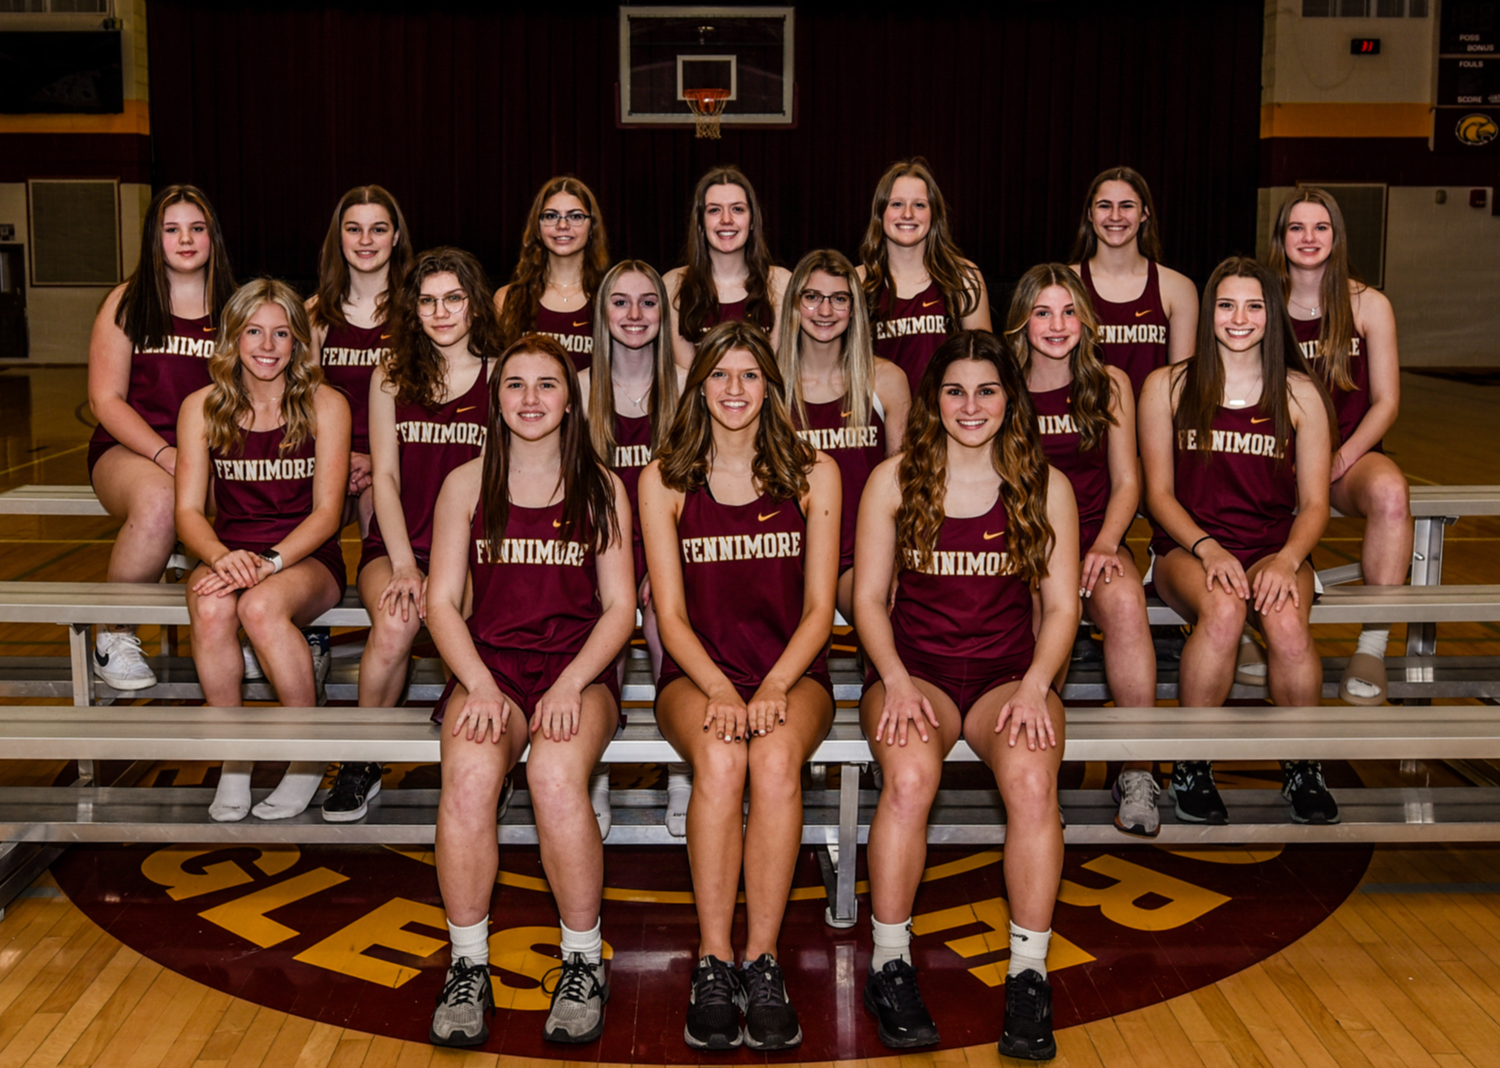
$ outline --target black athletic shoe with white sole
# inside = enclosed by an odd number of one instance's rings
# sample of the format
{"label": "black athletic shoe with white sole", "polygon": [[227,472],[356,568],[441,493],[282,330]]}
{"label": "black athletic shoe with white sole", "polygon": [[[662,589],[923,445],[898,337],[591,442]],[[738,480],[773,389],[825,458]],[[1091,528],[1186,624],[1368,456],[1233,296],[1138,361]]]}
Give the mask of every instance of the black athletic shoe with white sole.
{"label": "black athletic shoe with white sole", "polygon": [[1001,1055],[1028,1060],[1047,1060],[1055,1057],[1057,1049],[1052,1027],[1053,1016],[1050,984],[1033,968],[1007,979],[1005,986],[1005,1019],[998,1048]]}
{"label": "black athletic shoe with white sole", "polygon": [[684,1039],[687,1045],[696,1049],[728,1050],[740,1047],[744,1039],[739,1019],[743,994],[738,970],[731,964],[710,955],[701,959],[693,973],[690,1003],[684,1029]]}
{"label": "black athletic shoe with white sole", "polygon": [[322,805],[322,818],[328,822],[352,822],[363,818],[367,813],[369,801],[379,795],[381,788],[382,765],[378,763],[354,762],[344,762],[340,766],[334,782]]}
{"label": "black athletic shoe with white sole", "polygon": [[768,954],[764,954],[745,967],[741,979],[745,1021],[744,1042],[750,1048],[761,1051],[778,1051],[792,1048],[800,1044],[803,1037],[797,1015],[786,992],[783,974],[776,960]]}
{"label": "black athletic shoe with white sole", "polygon": [[887,962],[880,970],[869,972],[863,995],[864,1005],[876,1018],[878,1035],[882,1043],[889,1048],[902,1049],[933,1045],[939,1042],[939,1034],[918,990],[916,969],[905,960],[899,958]]}
{"label": "black athletic shoe with white sole", "polygon": [[1336,824],[1340,822],[1339,808],[1324,780],[1320,762],[1316,761],[1282,762],[1284,778],[1282,794],[1291,806],[1293,821],[1302,824]]}
{"label": "black athletic shoe with white sole", "polygon": [[1228,824],[1228,813],[1214,781],[1211,763],[1206,761],[1179,761],[1174,764],[1171,783],[1171,793],[1175,803],[1175,813],[1179,821],[1217,825]]}

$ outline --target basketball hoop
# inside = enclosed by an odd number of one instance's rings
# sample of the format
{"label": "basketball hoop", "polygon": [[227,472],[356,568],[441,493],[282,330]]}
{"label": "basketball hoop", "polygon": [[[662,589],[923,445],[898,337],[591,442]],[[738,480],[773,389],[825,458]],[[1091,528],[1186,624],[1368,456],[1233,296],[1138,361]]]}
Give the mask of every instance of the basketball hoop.
{"label": "basketball hoop", "polygon": [[720,117],[727,103],[730,94],[728,89],[705,87],[684,89],[683,94],[689,108],[695,116],[696,138],[721,139]]}

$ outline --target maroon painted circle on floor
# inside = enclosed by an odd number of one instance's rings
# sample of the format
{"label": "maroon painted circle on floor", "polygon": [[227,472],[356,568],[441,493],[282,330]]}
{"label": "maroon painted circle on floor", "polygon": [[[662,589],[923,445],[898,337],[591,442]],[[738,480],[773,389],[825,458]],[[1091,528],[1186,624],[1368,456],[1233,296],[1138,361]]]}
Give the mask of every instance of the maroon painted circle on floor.
{"label": "maroon painted circle on floor", "polygon": [[[421,1042],[448,962],[446,933],[430,853],[373,847],[212,847],[148,846],[73,847],[52,869],[65,892],[89,917],[125,944],[177,972],[241,999],[331,1024]],[[1068,848],[1050,963],[1059,1028],[1137,1009],[1218,981],[1288,946],[1325,919],[1355,889],[1372,855],[1369,847],[1292,847],[1202,855],[1128,846],[1116,849]],[[697,936],[686,854],[683,849],[611,847],[607,852],[603,930],[611,952],[611,996],[602,1040],[582,1050],[543,1042],[540,1029],[549,1000],[541,985],[556,956],[556,914],[535,849],[506,848],[492,915],[491,963],[499,1009],[486,1050],[515,1056],[630,1063],[686,1063],[702,1059],[681,1038]],[[975,848],[933,848],[917,903],[914,950],[924,995],[948,1048],[995,1042],[1002,1017],[1007,915],[999,852]],[[824,926],[821,882],[813,855],[803,851],[778,950],[806,1038],[801,1048],[778,1059],[793,1061],[843,1060],[887,1055],[860,1000],[870,949],[867,896],[861,895],[859,925],[843,932]],[[733,1063],[763,1059],[743,1051],[714,1057]],[[735,943],[744,942],[742,908]]]}

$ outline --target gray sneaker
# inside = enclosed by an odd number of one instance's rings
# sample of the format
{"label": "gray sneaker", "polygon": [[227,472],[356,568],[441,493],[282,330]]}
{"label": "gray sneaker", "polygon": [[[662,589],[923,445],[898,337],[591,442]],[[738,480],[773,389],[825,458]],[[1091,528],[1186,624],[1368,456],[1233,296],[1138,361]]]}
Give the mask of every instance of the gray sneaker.
{"label": "gray sneaker", "polygon": [[465,958],[457,958],[450,966],[442,993],[438,997],[428,1040],[435,1045],[453,1047],[468,1047],[481,1045],[487,1041],[490,1032],[485,1018],[495,1012],[488,965],[472,964]]}
{"label": "gray sneaker", "polygon": [[1154,775],[1147,771],[1122,771],[1113,788],[1112,797],[1118,804],[1118,810],[1114,820],[1115,826],[1124,833],[1146,837],[1156,837],[1160,829],[1157,801],[1160,791],[1160,787]]}
{"label": "gray sneaker", "polygon": [[544,991],[551,977],[556,976],[556,985],[552,993],[551,1009],[544,1025],[544,1039],[554,1042],[573,1044],[590,1043],[599,1038],[603,1027],[603,1007],[609,998],[609,987],[604,977],[605,971],[603,963],[591,964],[579,953],[572,953],[543,979]]}

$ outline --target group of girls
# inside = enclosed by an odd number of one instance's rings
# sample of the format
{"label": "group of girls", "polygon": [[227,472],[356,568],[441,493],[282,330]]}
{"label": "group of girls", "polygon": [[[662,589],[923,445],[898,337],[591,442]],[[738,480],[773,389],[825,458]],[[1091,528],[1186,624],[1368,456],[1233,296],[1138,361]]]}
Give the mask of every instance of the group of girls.
{"label": "group of girls", "polygon": [[[101,424],[89,463],[102,502],[123,520],[110,578],[140,581],[159,574],[177,538],[200,562],[188,580],[194,654],[210,705],[240,703],[241,627],[284,703],[313,705],[315,679],[304,627],[343,595],[338,530],[360,524],[359,593],[373,620],[360,668],[360,705],[386,708],[402,700],[413,640],[425,623],[452,676],[433,718],[443,726],[436,860],[453,949],[430,1035],[438,1045],[477,1045],[489,1036],[488,908],[498,864],[496,816],[523,753],[546,873],[559,909],[562,956],[543,1033],[555,1042],[590,1042],[601,1034],[610,986],[602,959],[603,836],[598,759],[619,725],[621,658],[639,606],[657,683],[656,722],[692,775],[679,800],[701,933],[683,1036],[694,1049],[788,1049],[802,1040],[776,948],[802,835],[801,769],[833,721],[826,652],[835,610],[853,621],[868,669],[859,714],[884,780],[868,843],[874,949],[863,997],[885,1045],[906,1049],[939,1041],[911,960],[911,921],[943,759],[961,736],[994,772],[1010,823],[1004,864],[1012,918],[1001,1052],[1035,1060],[1055,1053],[1046,958],[1064,854],[1057,785],[1066,721],[1059,695],[1082,612],[1103,632],[1106,677],[1118,704],[1154,704],[1155,663],[1141,575],[1123,537],[1139,507],[1154,523],[1151,576],[1161,597],[1197,626],[1182,652],[1182,704],[1219,706],[1263,639],[1273,700],[1315,705],[1322,673],[1307,627],[1313,592],[1309,556],[1335,503],[1370,520],[1367,581],[1399,582],[1405,482],[1377,445],[1396,414],[1395,334],[1388,301],[1349,278],[1343,221],[1326,193],[1304,190],[1281,211],[1271,268],[1233,258],[1213,272],[1200,313],[1193,283],[1162,265],[1147,184],[1125,167],[1103,173],[1088,191],[1073,265],[1039,265],[1020,280],[1000,334],[992,333],[983,275],[953,245],[942,194],[923,160],[895,164],[879,182],[858,268],[833,250],[810,252],[791,272],[772,266],[754,188],[738,169],[711,170],[694,191],[684,265],[664,276],[637,260],[610,265],[597,199],[575,178],[552,179],[535,198],[512,283],[493,295],[475,258],[452,247],[415,254],[398,205],[377,185],[352,189],[334,209],[311,301],[268,279],[234,289],[213,208],[192,186],[164,188],[149,208],[140,269],[102,307],[91,347],[90,399]],[[226,763],[210,813],[217,820],[293,817],[312,801],[324,769],[294,762],[271,794],[252,808],[249,765]],[[1122,831],[1155,834],[1158,785],[1150,764],[1127,765],[1116,785]],[[380,765],[346,762],[322,806],[327,820],[359,819],[380,787]],[[121,689],[152,682],[132,632],[102,631],[96,656],[100,677]],[[1177,764],[1171,781],[1180,819],[1224,821],[1210,766]],[[1297,820],[1338,819],[1316,763],[1288,764],[1285,791]],[[1384,649],[1367,633],[1342,687],[1351,701],[1381,699]],[[731,935],[742,878],[748,923],[738,951]]]}

